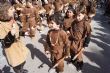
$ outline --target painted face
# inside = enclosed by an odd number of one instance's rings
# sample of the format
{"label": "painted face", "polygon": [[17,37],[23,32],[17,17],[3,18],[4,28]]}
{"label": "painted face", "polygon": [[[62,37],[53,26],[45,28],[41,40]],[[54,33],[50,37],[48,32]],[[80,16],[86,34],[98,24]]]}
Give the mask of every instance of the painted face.
{"label": "painted face", "polygon": [[54,29],[58,30],[59,29],[59,25],[57,25],[54,21],[50,21],[48,25],[48,26],[50,29]]}
{"label": "painted face", "polygon": [[77,15],[77,20],[80,21],[84,18],[85,15],[81,13]]}
{"label": "painted face", "polygon": [[67,16],[69,17],[73,17],[74,13],[70,10],[67,10]]}
{"label": "painted face", "polygon": [[8,16],[13,17],[14,15],[15,10],[14,7],[10,7],[8,10]]}

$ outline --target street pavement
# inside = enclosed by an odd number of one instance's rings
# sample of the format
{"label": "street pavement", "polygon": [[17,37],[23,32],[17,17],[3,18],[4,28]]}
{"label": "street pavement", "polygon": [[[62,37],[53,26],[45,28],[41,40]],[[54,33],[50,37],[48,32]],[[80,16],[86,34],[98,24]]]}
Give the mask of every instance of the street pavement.
{"label": "street pavement", "polygon": [[[92,28],[92,36],[91,41],[89,47],[87,47],[85,48],[83,56],[84,60],[84,66],[82,72],[83,73],[110,73],[110,57],[109,59],[110,53],[110,24],[108,24],[108,20],[110,20],[108,17],[104,16],[103,15],[103,11],[101,9],[97,9],[97,11],[96,15],[93,19],[91,24]],[[43,45],[45,42],[46,35],[48,31],[48,29],[46,26],[42,32],[38,32],[37,30],[36,35],[36,39],[35,37],[33,41],[31,38],[27,37],[22,37],[22,38],[26,45],[29,49],[30,51],[24,67],[26,69],[30,72],[28,73],[48,73],[49,67],[51,66],[51,62],[50,61],[46,56],[45,54]],[[2,73],[14,73],[12,69],[7,63],[5,56],[3,54],[2,48],[0,43],[0,69],[1,69],[0,73],[1,73],[2,70]],[[66,61],[65,62],[64,73],[78,73],[73,65],[71,64],[68,65]]]}

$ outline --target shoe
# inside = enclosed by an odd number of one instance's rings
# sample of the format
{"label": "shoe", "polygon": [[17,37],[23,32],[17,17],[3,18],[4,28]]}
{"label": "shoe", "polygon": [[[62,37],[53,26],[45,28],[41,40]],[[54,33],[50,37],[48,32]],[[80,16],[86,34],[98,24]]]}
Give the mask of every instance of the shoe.
{"label": "shoe", "polygon": [[25,32],[25,36],[29,36],[29,32]]}
{"label": "shoe", "polygon": [[24,70],[23,73],[28,73],[28,70]]}
{"label": "shoe", "polygon": [[77,70],[79,72],[83,71],[82,70],[82,69],[78,67]]}
{"label": "shoe", "polygon": [[78,73],[82,73],[82,70],[78,70]]}
{"label": "shoe", "polygon": [[35,35],[28,35],[31,37],[35,37]]}
{"label": "shoe", "polygon": [[74,62],[71,58],[70,62],[74,65],[76,66],[77,62],[77,59],[74,60]]}
{"label": "shoe", "polygon": [[25,32],[22,31],[18,34],[20,34],[20,36],[25,36]]}
{"label": "shoe", "polygon": [[63,72],[57,72],[60,73],[65,73]]}
{"label": "shoe", "polygon": [[29,36],[29,32],[25,32],[21,31],[20,34],[20,36]]}
{"label": "shoe", "polygon": [[77,62],[76,68],[78,72],[82,72],[83,65],[83,61],[79,62]]}
{"label": "shoe", "polygon": [[28,73],[28,70],[25,69],[24,68],[22,73]]}

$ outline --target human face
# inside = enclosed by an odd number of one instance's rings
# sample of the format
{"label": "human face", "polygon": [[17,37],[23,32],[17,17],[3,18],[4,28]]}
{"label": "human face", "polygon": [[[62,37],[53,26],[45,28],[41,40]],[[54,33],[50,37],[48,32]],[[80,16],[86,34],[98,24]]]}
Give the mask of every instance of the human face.
{"label": "human face", "polygon": [[67,16],[70,17],[68,18],[73,17],[74,13],[70,10],[67,10]]}
{"label": "human face", "polygon": [[58,30],[59,29],[59,25],[57,25],[54,21],[50,21],[48,25],[48,26],[50,29],[54,29]]}
{"label": "human face", "polygon": [[14,7],[10,7],[8,10],[8,16],[13,17],[14,15],[15,10]]}
{"label": "human face", "polygon": [[27,7],[31,7],[29,8],[33,7],[32,4],[33,3],[27,2],[26,6],[27,4]]}
{"label": "human face", "polygon": [[79,21],[83,20],[83,19],[85,15],[81,13],[77,15],[77,20]]}

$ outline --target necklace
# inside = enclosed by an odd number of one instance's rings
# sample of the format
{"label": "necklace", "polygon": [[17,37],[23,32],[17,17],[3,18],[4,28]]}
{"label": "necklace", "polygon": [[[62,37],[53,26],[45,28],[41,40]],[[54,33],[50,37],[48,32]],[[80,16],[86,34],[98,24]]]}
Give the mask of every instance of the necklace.
{"label": "necklace", "polygon": [[58,30],[58,35],[56,40],[55,43],[52,43],[52,37],[51,39],[52,35],[52,32],[50,32],[50,36],[49,34],[50,38],[50,42],[52,46],[56,46],[57,42],[58,43],[59,36],[59,32]]}

